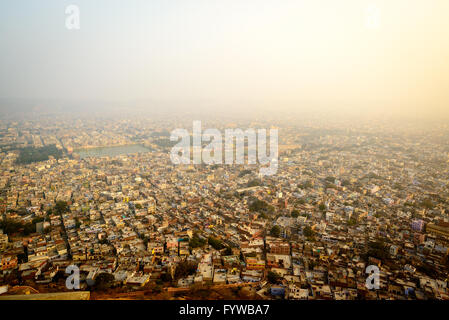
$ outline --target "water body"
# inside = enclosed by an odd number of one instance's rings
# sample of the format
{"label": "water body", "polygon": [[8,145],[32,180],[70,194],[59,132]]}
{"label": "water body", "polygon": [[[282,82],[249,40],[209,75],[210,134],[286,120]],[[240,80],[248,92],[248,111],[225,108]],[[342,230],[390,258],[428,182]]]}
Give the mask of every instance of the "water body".
{"label": "water body", "polygon": [[75,150],[74,153],[78,154],[80,157],[82,159],[90,157],[101,157],[108,156],[112,157],[120,155],[124,155],[137,153],[141,153],[150,152],[151,150],[141,145],[126,145],[122,146],[102,147],[97,148],[79,149]]}

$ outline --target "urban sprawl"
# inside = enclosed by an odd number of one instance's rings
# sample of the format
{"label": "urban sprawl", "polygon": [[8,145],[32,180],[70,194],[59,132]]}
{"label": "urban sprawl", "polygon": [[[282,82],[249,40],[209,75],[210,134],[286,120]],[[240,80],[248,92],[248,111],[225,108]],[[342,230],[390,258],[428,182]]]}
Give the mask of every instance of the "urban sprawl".
{"label": "urban sprawl", "polygon": [[[80,272],[80,291],[91,291],[91,298],[118,299],[316,299],[449,299],[448,281],[449,259],[449,127],[386,126],[373,120],[370,125],[339,122],[304,121],[299,123],[240,121],[204,121],[208,128],[279,128],[279,168],[274,176],[259,176],[259,165],[175,165],[170,160],[170,131],[180,127],[190,130],[192,122],[187,120],[109,119],[94,118],[81,120],[52,117],[28,120],[4,120],[0,122],[0,293],[5,295],[62,292],[70,292],[66,285],[66,267],[77,266]],[[369,289],[366,284],[368,266],[379,267],[379,289]],[[140,152],[108,153],[108,149],[126,150],[137,145]]]}

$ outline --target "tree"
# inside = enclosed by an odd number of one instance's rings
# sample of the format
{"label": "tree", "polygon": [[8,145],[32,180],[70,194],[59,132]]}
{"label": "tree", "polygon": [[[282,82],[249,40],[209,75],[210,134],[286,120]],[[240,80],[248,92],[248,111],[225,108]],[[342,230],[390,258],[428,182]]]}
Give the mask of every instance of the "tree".
{"label": "tree", "polygon": [[247,187],[251,187],[258,186],[262,185],[262,183],[259,179],[255,179],[253,180],[252,180],[247,183]]}
{"label": "tree", "polygon": [[13,234],[19,231],[22,226],[22,225],[20,222],[6,218],[0,221],[0,227],[6,235],[7,234]]}
{"label": "tree", "polygon": [[291,212],[291,216],[294,218],[297,218],[299,215],[300,214],[298,210],[294,209],[296,210],[294,210]]}
{"label": "tree", "polygon": [[19,149],[19,155],[15,163],[22,164],[28,164],[36,162],[45,161],[49,159],[49,155],[57,159],[61,158],[63,155],[62,150],[58,149],[55,145],[47,145],[49,146],[38,147],[40,148],[31,147],[27,147]]}
{"label": "tree", "polygon": [[172,281],[172,280],[171,276],[169,272],[163,272],[162,274],[161,272],[161,277],[157,280],[160,280],[160,282],[158,283],[158,281],[155,283],[159,284],[160,283],[167,283],[167,282],[171,283]]}
{"label": "tree", "polygon": [[3,219],[0,223],[0,229],[2,229],[5,234],[9,234],[20,233],[24,235],[28,235],[35,232],[35,224],[32,223],[28,223],[24,224],[21,222],[10,219]]}
{"label": "tree", "polygon": [[223,254],[223,255],[228,256],[232,255],[232,249],[229,247],[227,247]]}
{"label": "tree", "polygon": [[326,205],[324,203],[320,203],[319,205],[319,209],[320,211],[324,211],[326,209]]}
{"label": "tree", "polygon": [[421,206],[424,208],[429,209],[433,209],[434,205],[431,199],[425,199],[421,202]]}
{"label": "tree", "polygon": [[345,187],[345,186],[349,186],[351,184],[349,180],[345,179],[341,182],[341,185]]}
{"label": "tree", "polygon": [[251,174],[252,172],[251,170],[247,169],[245,170],[244,170],[239,173],[239,177],[242,177],[248,174]]}
{"label": "tree", "polygon": [[262,219],[267,219],[268,218],[267,214],[263,212],[264,213],[262,213],[258,216]]}
{"label": "tree", "polygon": [[69,212],[69,207],[66,201],[57,201],[55,207],[55,209],[56,213],[60,215],[64,213]]}
{"label": "tree", "polygon": [[42,217],[36,217],[32,219],[32,223],[35,224],[39,223],[40,222],[44,221],[44,218]]}
{"label": "tree", "polygon": [[195,274],[196,270],[197,270],[198,264],[192,261],[183,261],[178,264],[175,270],[175,279],[178,279],[183,278],[189,275]]}
{"label": "tree", "polygon": [[113,275],[109,273],[100,273],[95,279],[95,284],[94,286],[95,290],[104,291],[112,287],[115,282],[115,279]]}
{"label": "tree", "polygon": [[314,232],[310,226],[306,226],[305,228],[304,226],[303,232],[304,236],[308,237],[312,237],[314,234]]}
{"label": "tree", "polygon": [[382,239],[378,239],[374,242],[370,242],[368,245],[368,256],[371,256],[382,260],[388,258],[389,255],[387,246],[386,246],[384,241]]}
{"label": "tree", "polygon": [[224,246],[221,241],[221,240],[211,237],[209,237],[208,240],[208,242],[214,249],[219,250],[223,249],[224,247]]}
{"label": "tree", "polygon": [[36,228],[35,224],[31,223],[28,223],[24,225],[23,229],[23,233],[24,235],[28,235],[36,232]]}
{"label": "tree", "polygon": [[272,227],[270,231],[270,235],[274,237],[279,237],[281,232],[281,230],[279,226],[276,225]]}
{"label": "tree", "polygon": [[308,180],[299,186],[301,187],[299,188],[304,189],[309,189],[313,187],[313,183],[309,180]]}
{"label": "tree", "polygon": [[192,238],[189,242],[189,247],[193,249],[194,248],[203,247],[206,243],[206,239],[202,238],[199,237],[197,233],[195,233]]}
{"label": "tree", "polygon": [[269,205],[269,204],[262,200],[257,199],[251,203],[249,207],[249,210],[253,212],[255,211],[260,212],[271,213],[274,211],[273,207]]}
{"label": "tree", "polygon": [[269,271],[267,275],[267,279],[269,283],[274,284],[276,284],[281,278],[282,277],[275,272],[271,271]]}
{"label": "tree", "polygon": [[4,284],[15,285],[19,284],[20,276],[19,271],[16,269],[13,270],[5,276],[3,282]]}

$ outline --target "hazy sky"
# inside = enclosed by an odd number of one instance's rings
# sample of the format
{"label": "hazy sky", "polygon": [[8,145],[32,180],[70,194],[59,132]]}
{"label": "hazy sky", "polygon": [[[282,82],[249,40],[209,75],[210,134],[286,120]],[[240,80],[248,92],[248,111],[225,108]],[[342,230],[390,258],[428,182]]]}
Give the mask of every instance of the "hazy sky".
{"label": "hazy sky", "polygon": [[[269,105],[279,104],[293,108],[300,108],[309,103],[333,108],[348,107],[362,110],[381,107],[408,113],[418,109],[428,111],[449,111],[449,0],[443,0],[226,0],[1,0],[0,8],[0,99],[57,100],[71,101],[98,100],[117,101],[130,104],[138,100],[177,101],[182,106],[183,101],[205,101],[222,104],[246,101]],[[71,4],[79,5],[81,30],[67,30],[65,8]]]}

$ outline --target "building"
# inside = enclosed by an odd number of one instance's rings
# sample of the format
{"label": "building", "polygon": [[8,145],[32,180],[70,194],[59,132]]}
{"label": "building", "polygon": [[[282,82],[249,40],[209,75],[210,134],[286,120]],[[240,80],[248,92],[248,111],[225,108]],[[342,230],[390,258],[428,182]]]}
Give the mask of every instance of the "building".
{"label": "building", "polygon": [[427,224],[426,228],[426,232],[428,233],[432,233],[438,235],[446,237],[449,237],[449,223],[441,221],[436,224],[432,223]]}
{"label": "building", "polygon": [[420,232],[422,232],[424,228],[425,222],[423,220],[417,219],[412,221],[411,226],[412,230]]}
{"label": "building", "polygon": [[2,255],[0,262],[0,266],[1,270],[6,270],[13,269],[17,268],[18,264],[18,260],[17,256],[13,255],[4,255],[3,257]]}
{"label": "building", "polygon": [[5,234],[4,235],[2,230],[0,230],[0,249],[2,250],[6,249],[6,248],[8,244],[9,238],[8,240],[8,235]]}
{"label": "building", "polygon": [[264,270],[265,268],[265,262],[263,259],[255,257],[247,257],[246,260],[246,268],[249,270]]}

